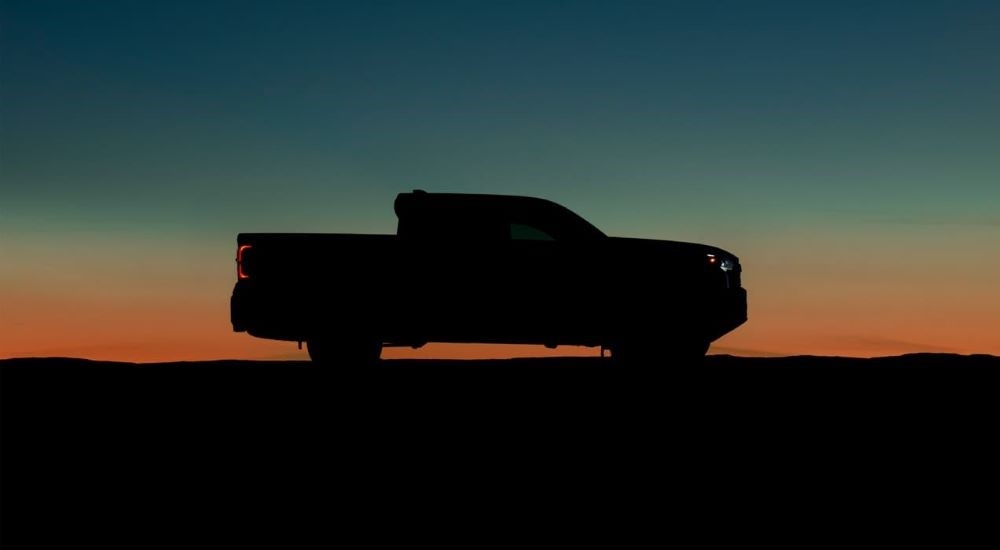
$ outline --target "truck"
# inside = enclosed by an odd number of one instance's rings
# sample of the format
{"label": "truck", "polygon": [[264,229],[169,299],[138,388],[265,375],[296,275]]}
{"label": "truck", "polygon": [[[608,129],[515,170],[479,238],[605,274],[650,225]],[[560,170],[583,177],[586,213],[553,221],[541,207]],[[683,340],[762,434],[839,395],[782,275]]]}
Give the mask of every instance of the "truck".
{"label": "truck", "polygon": [[306,343],[309,357],[316,364],[347,367],[376,364],[384,346],[419,347],[430,342],[593,346],[610,352],[613,363],[625,365],[696,364],[704,358],[712,342],[747,321],[747,291],[742,287],[740,258],[720,248],[694,243],[608,236],[580,216],[553,201],[532,197],[414,191],[395,197],[396,235],[268,233],[241,233],[237,236],[236,283],[230,302],[232,330],[261,338]]}

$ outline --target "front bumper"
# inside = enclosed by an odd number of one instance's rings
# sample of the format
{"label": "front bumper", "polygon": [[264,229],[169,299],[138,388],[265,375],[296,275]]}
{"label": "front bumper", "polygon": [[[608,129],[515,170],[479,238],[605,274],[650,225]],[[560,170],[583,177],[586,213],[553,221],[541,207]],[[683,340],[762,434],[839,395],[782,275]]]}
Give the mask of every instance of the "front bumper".
{"label": "front bumper", "polygon": [[745,288],[732,288],[723,290],[708,299],[703,310],[707,314],[704,318],[705,328],[711,342],[730,332],[745,323],[748,319],[748,295]]}

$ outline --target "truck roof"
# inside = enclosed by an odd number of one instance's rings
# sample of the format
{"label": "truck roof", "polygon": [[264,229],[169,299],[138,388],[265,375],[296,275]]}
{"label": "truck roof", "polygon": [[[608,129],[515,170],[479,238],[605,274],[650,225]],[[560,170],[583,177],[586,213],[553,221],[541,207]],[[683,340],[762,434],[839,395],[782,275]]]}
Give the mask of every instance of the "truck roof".
{"label": "truck roof", "polygon": [[409,193],[400,193],[396,198],[394,205],[395,213],[401,222],[433,223],[459,219],[466,221],[476,219],[484,222],[488,220],[547,220],[559,226],[561,233],[571,233],[584,238],[599,238],[605,235],[581,217],[568,209],[552,201],[535,197],[507,195],[451,193],[431,193],[421,190],[415,190]]}
{"label": "truck roof", "polygon": [[395,201],[394,208],[397,216],[402,217],[408,216],[419,210],[467,212],[472,209],[479,212],[486,211],[508,212],[526,211],[537,211],[541,209],[565,209],[561,205],[545,199],[535,197],[508,195],[453,193],[429,193],[419,189],[409,193],[399,193]]}

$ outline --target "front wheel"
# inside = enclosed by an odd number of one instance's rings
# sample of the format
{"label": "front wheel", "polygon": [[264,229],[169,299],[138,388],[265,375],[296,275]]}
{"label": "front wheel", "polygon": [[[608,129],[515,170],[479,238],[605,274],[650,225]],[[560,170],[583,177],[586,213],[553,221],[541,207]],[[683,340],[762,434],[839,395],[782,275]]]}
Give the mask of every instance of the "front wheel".
{"label": "front wheel", "polygon": [[695,339],[690,341],[669,343],[652,340],[629,340],[621,342],[611,347],[612,358],[617,364],[631,368],[645,368],[666,366],[677,367],[694,367],[702,365],[706,354],[710,346],[710,342]]}
{"label": "front wheel", "polygon": [[311,339],[307,341],[307,348],[310,359],[315,363],[319,365],[346,368],[363,367],[375,365],[379,361],[382,345],[379,341],[372,338],[358,338],[341,340],[325,339]]}

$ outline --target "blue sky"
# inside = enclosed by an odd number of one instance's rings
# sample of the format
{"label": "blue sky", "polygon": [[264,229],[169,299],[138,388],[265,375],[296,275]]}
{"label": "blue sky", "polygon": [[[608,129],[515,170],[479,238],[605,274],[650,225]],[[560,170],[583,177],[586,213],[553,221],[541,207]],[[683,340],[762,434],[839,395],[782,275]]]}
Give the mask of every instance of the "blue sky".
{"label": "blue sky", "polygon": [[[921,294],[968,283],[944,275],[956,255],[975,254],[974,269],[997,268],[983,248],[995,251],[1000,217],[1000,5],[995,2],[185,2],[1,2],[0,12],[0,231],[19,242],[59,252],[72,235],[85,235],[96,254],[114,255],[124,242],[152,240],[193,254],[191,262],[228,261],[238,231],[392,231],[394,194],[411,189],[525,194],[549,197],[576,210],[610,234],[704,241],[733,249],[748,263],[748,284],[784,281],[782,258],[795,255],[819,270],[832,260],[811,258],[822,245],[838,250],[832,261],[859,264],[876,276],[899,281],[899,274],[872,259],[888,251],[905,263],[918,254],[943,278]],[[8,240],[5,258],[23,274],[41,266],[18,258]],[[907,337],[886,329],[886,339]]]}

